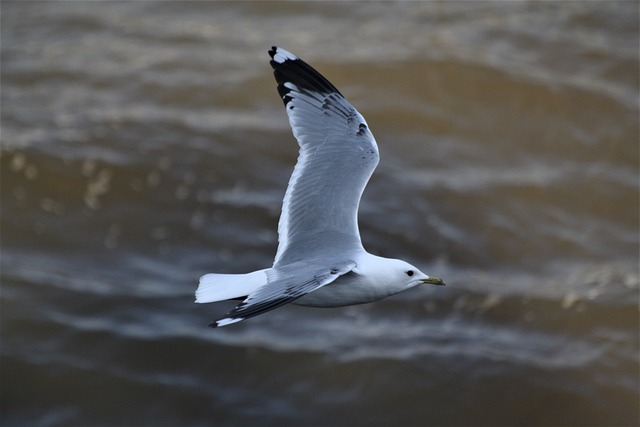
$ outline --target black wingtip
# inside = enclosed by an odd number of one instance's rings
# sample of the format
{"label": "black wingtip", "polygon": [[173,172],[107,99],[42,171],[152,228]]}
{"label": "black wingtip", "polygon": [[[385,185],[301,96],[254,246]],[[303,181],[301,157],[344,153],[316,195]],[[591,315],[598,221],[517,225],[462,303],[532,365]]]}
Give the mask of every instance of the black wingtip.
{"label": "black wingtip", "polygon": [[338,89],[316,70],[305,62],[293,54],[283,49],[273,45],[269,53],[271,59],[270,64],[274,71],[274,75],[278,85],[278,91],[286,106],[292,98],[289,94],[292,89],[284,85],[287,83],[293,84],[298,90],[304,90],[319,93],[328,94],[335,93],[342,96]]}

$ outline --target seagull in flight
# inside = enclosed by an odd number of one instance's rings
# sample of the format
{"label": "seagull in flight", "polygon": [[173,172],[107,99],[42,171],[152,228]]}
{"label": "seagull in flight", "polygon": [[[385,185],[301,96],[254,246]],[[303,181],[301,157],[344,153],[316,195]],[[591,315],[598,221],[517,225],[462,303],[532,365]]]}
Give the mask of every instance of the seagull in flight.
{"label": "seagull in flight", "polygon": [[299,146],[299,156],[285,193],[278,229],[278,247],[272,267],[245,274],[207,274],[201,277],[195,294],[197,303],[207,303],[233,299],[243,300],[236,307],[209,326],[217,327],[233,324],[289,303],[317,307],[338,307],[372,302],[423,284],[445,285],[441,279],[426,274],[405,261],[381,257],[368,253],[362,245],[357,220],[358,209],[362,193],[379,161],[378,147],[366,121],[332,84],[315,69],[288,51],[274,46],[269,52],[279,95],[284,103],[291,128]]}

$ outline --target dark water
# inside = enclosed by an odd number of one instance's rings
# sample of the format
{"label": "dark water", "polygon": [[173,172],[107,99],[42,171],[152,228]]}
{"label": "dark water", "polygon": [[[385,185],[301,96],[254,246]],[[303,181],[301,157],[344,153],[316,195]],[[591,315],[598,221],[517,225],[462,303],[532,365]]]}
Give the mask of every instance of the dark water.
{"label": "dark water", "polygon": [[[1,423],[8,426],[255,425],[639,425],[639,333],[638,2],[433,2],[389,3],[57,2],[2,2],[1,300]],[[297,152],[268,64],[267,50],[273,43],[291,50],[324,72],[365,116],[377,138],[383,159],[361,202],[360,226],[365,246],[373,253],[407,259],[447,281],[448,287],[416,289],[373,304],[327,310],[288,306],[226,329],[210,330],[206,324],[233,304],[197,305],[192,302],[198,277],[206,272],[246,272],[270,265],[275,252],[280,204]]]}

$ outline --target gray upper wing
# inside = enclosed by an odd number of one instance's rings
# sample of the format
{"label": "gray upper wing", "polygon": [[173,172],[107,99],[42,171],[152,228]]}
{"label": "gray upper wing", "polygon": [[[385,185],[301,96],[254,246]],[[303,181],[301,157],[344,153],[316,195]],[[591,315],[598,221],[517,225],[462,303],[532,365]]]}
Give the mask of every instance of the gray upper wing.
{"label": "gray upper wing", "polygon": [[318,260],[313,262],[298,262],[279,268],[274,268],[267,270],[268,283],[250,295],[241,303],[222,318],[214,322],[209,326],[214,327],[222,326],[238,322],[284,305],[336,280],[338,277],[351,271],[357,264],[352,261],[344,261],[332,262],[328,260]]}
{"label": "gray upper wing", "polygon": [[285,195],[278,229],[279,235],[279,246],[273,266],[297,261],[301,252],[307,253],[309,245],[313,245],[320,253],[323,246],[331,244],[331,240],[316,237],[334,234],[350,240],[350,246],[361,247],[357,221],[358,207],[362,193],[379,160],[378,148],[365,120],[331,83],[306,63],[281,48],[273,47],[269,53],[272,58],[271,63],[278,86],[278,91],[284,102],[291,126],[300,148],[299,156]]}

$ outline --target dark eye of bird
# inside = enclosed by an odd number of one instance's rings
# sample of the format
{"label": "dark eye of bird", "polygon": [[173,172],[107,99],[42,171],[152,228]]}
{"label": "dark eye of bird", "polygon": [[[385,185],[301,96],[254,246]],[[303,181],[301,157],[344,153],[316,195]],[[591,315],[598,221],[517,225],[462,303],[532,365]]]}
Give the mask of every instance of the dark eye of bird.
{"label": "dark eye of bird", "polygon": [[406,272],[407,275],[411,277],[412,276],[414,275],[414,271],[412,270],[410,270]]}

